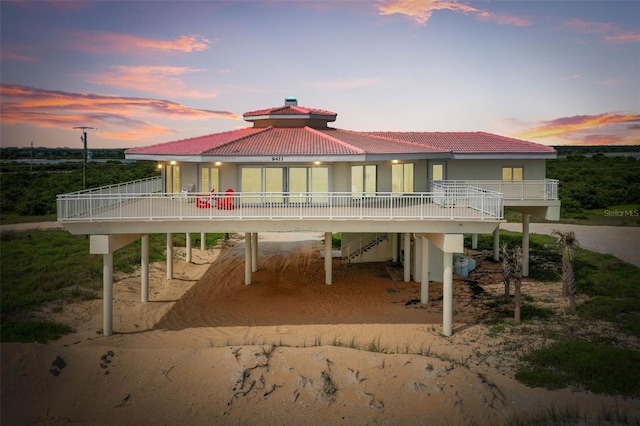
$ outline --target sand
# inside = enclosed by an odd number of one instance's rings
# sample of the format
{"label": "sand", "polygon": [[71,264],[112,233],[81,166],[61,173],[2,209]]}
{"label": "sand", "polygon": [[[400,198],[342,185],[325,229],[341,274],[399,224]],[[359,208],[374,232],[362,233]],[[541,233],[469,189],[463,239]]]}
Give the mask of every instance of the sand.
{"label": "sand", "polygon": [[[114,287],[114,336],[102,336],[102,300],[64,305],[62,312],[46,312],[47,317],[72,325],[77,331],[49,344],[2,344],[2,425],[111,424],[126,425],[297,424],[502,424],[509,420],[533,419],[554,408],[578,410],[582,416],[595,418],[616,407],[630,417],[640,419],[640,400],[591,394],[574,388],[550,390],[526,387],[513,379],[520,354],[550,342],[546,336],[513,326],[494,334],[485,323],[488,313],[486,304],[503,292],[498,265],[486,259],[486,254],[473,252],[480,268],[467,279],[454,279],[454,336],[442,337],[441,283],[430,283],[430,304],[418,304],[420,284],[391,280],[386,264],[347,265],[334,258],[334,285],[325,286],[320,234],[260,234],[258,270],[251,286],[244,286],[244,245],[240,237],[207,251],[193,250],[192,263],[186,263],[179,248],[174,266],[174,279],[168,282],[164,263],[152,264],[150,283],[150,303],[140,303],[140,274],[120,277]],[[583,323],[564,313],[565,300],[559,296],[559,284],[524,281],[525,292],[558,311],[559,323],[532,322],[526,327],[545,327],[556,334],[592,332],[594,328],[610,334],[606,324]],[[640,349],[637,339],[627,338],[624,344]]]}

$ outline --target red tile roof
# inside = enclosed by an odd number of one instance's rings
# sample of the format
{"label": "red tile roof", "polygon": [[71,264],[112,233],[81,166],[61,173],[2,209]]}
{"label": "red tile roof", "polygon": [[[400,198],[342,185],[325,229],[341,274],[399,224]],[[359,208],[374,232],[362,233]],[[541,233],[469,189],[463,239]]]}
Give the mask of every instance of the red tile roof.
{"label": "red tile roof", "polygon": [[201,154],[211,156],[290,156],[349,155],[359,155],[365,152],[342,142],[329,137],[309,127],[297,128],[286,128],[268,127],[264,132],[237,140],[228,144],[211,148]]}
{"label": "red tile roof", "polygon": [[551,147],[526,141],[483,132],[381,132],[366,132],[367,135],[378,136],[420,144],[459,154],[506,153],[529,153],[534,154],[555,153],[555,149]]}
{"label": "red tile roof", "polygon": [[154,145],[130,149],[125,152],[128,154],[168,155],[199,155],[208,150],[237,140],[267,130],[266,128],[243,128],[243,129],[213,134]]}
{"label": "red tile roof", "polygon": [[289,105],[286,106],[282,106],[270,108],[247,112],[242,115],[245,119],[251,117],[269,115],[273,116],[284,115],[316,115],[331,116],[335,119],[337,113],[325,110]]}
{"label": "red tile roof", "polygon": [[[275,127],[255,127],[214,134],[128,150],[126,155],[191,156],[232,156],[236,157],[251,156],[318,156],[428,154],[477,154],[519,154],[546,155],[556,153],[552,147],[483,132],[359,132],[329,128],[293,127]],[[329,111],[290,105],[247,112],[243,115],[247,121],[256,121],[264,118],[281,119],[285,120],[299,116],[326,122],[335,120],[337,114]]]}
{"label": "red tile roof", "polygon": [[329,129],[325,130],[320,130],[323,134],[329,135],[351,145],[359,148],[369,154],[396,154],[419,153],[450,152],[450,150],[445,150],[424,144],[416,143],[412,141],[396,139],[359,132],[336,129]]}
{"label": "red tile roof", "polygon": [[547,154],[555,152],[554,148],[525,141],[482,132],[358,132],[328,128],[328,129],[266,127],[264,128],[248,128],[127,150],[126,154],[149,155],[203,156],[333,156],[373,154],[417,154],[440,153],[466,154]]}

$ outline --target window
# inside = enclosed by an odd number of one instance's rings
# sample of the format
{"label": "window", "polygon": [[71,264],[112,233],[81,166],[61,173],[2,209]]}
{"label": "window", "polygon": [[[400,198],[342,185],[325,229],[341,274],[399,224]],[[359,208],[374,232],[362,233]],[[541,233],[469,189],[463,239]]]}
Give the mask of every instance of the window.
{"label": "window", "polygon": [[201,169],[200,192],[208,192],[212,191],[221,192],[219,181],[219,170],[218,168],[202,166]]}
{"label": "window", "polygon": [[180,166],[176,165],[167,165],[165,168],[165,189],[167,193],[172,194],[176,194],[181,192],[180,184]]}
{"label": "window", "polygon": [[523,181],[523,167],[502,167],[502,181]]}
{"label": "window", "polygon": [[409,193],[414,192],[414,163],[407,163],[405,164],[392,164],[392,193]]}
{"label": "window", "polygon": [[352,194],[353,192],[355,197],[374,197],[376,192],[377,166],[373,165],[359,165],[351,167]]}
{"label": "window", "polygon": [[433,165],[432,163],[432,168],[431,179],[434,181],[440,181],[445,179],[445,177],[444,164],[440,163],[434,163]]}

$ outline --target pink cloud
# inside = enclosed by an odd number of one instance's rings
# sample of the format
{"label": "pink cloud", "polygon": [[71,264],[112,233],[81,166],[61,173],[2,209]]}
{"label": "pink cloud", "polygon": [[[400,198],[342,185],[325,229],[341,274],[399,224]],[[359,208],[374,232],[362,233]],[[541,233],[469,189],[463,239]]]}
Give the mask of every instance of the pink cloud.
{"label": "pink cloud", "polygon": [[213,91],[187,90],[186,85],[181,76],[192,73],[201,72],[205,70],[186,67],[162,66],[113,66],[111,71],[91,76],[88,81],[95,84],[106,85],[143,91],[166,97],[213,98],[218,95]]}
{"label": "pink cloud", "polygon": [[125,139],[151,137],[175,132],[174,130],[155,123],[151,120],[159,117],[164,120],[173,118],[202,120],[211,118],[240,119],[240,115],[226,111],[218,111],[190,108],[184,105],[164,100],[141,98],[97,95],[45,90],[26,86],[1,84],[0,89],[0,105],[3,125],[27,124],[36,126],[67,129],[81,124],[98,128],[104,134],[114,138]]}
{"label": "pink cloud", "polygon": [[484,21],[488,21],[503,25],[524,26],[531,25],[531,21],[527,18],[501,14],[479,9],[464,3],[454,1],[440,0],[383,0],[378,6],[379,15],[386,15],[399,14],[406,15],[423,26],[430,19],[434,11],[443,10],[447,10],[467,14],[475,15],[478,20]]}
{"label": "pink cloud", "polygon": [[619,135],[605,134],[594,134],[585,136],[584,136],[581,142],[582,145],[628,145],[627,141],[624,137]]}
{"label": "pink cloud", "polygon": [[540,139],[553,139],[555,143],[581,143],[596,144],[596,139],[600,143],[606,142],[620,144],[640,144],[640,139],[629,132],[630,126],[634,126],[640,123],[640,114],[632,113],[604,113],[595,115],[583,115],[559,118],[538,123],[525,129],[515,133],[516,137],[533,140]]}
{"label": "pink cloud", "polygon": [[605,36],[605,41],[612,43],[620,44],[629,43],[640,43],[640,30],[633,30],[628,32],[621,32],[613,35],[609,35]]}
{"label": "pink cloud", "polygon": [[182,52],[188,53],[202,51],[206,50],[213,42],[202,37],[193,35],[182,35],[178,39],[170,40],[166,40],[146,38],[123,34],[97,31],[72,32],[66,46],[72,49],[77,50],[94,53],[102,53],[109,51],[124,53],[134,53],[145,50],[149,51]]}
{"label": "pink cloud", "polygon": [[601,36],[605,42],[616,44],[633,43],[640,42],[640,30],[636,29],[628,31],[623,29],[616,25],[610,23],[593,21],[586,21],[579,19],[571,19],[561,23],[561,28],[563,28],[576,33],[596,35]]}
{"label": "pink cloud", "polygon": [[26,46],[3,46],[0,52],[0,60],[5,61],[35,62],[40,60],[40,58],[30,56],[23,52],[27,50],[31,50],[31,48]]}

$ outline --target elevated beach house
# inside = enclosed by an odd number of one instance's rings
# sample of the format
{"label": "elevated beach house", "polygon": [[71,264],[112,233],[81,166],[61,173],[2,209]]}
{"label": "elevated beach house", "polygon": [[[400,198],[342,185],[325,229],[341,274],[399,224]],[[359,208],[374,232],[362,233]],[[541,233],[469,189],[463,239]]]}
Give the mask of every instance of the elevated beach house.
{"label": "elevated beach house", "polygon": [[[463,234],[471,234],[474,245],[478,234],[494,234],[494,256],[498,255],[498,232],[505,206],[522,213],[525,276],[528,272],[528,227],[530,214],[550,220],[559,220],[558,182],[545,177],[545,160],[557,157],[553,148],[533,143],[482,132],[359,132],[329,127],[338,115],[334,112],[298,106],[296,98],[286,98],[284,105],[244,113],[244,117],[253,127],[127,150],[127,159],[156,161],[162,172],[160,177],[58,196],[58,219],[71,233],[90,235],[90,252],[104,255],[104,334],[112,334],[112,253],[135,240],[142,238],[142,302],[148,302],[148,234],[167,233],[167,276],[172,279],[172,233],[240,232],[245,234],[245,284],[251,284],[252,272],[257,271],[258,232],[324,231],[325,235],[325,284],[332,284],[331,233],[342,233],[342,262],[402,261],[405,281],[421,282],[423,304],[427,302],[429,280],[443,282],[443,335],[452,334],[454,254],[463,252]],[[187,261],[192,251],[188,237]]]}

